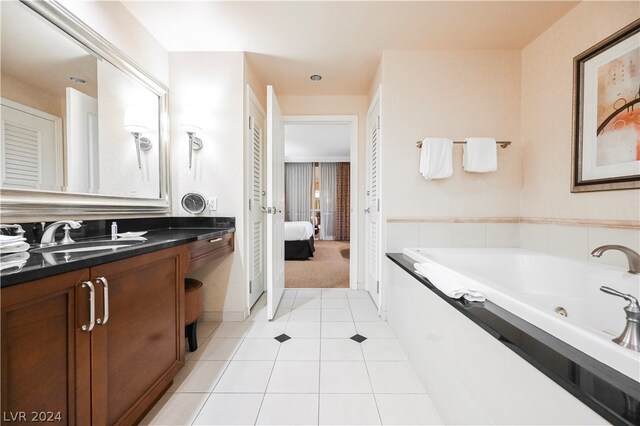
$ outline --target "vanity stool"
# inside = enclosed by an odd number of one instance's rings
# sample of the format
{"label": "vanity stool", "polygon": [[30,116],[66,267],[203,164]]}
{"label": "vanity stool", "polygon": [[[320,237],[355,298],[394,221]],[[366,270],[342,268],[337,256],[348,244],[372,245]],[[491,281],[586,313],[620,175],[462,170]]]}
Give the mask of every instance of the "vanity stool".
{"label": "vanity stool", "polygon": [[197,341],[197,321],[201,313],[202,309],[201,303],[203,282],[190,278],[185,278],[185,333],[188,340],[190,353],[196,351],[198,346]]}

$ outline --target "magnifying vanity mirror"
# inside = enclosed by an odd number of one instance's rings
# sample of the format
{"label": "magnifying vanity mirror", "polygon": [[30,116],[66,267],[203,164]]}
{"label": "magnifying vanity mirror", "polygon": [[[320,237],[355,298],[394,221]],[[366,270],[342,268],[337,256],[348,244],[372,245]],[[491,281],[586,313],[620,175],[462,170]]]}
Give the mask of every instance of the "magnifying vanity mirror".
{"label": "magnifying vanity mirror", "polygon": [[167,172],[167,88],[152,77],[116,48],[56,2],[1,1],[1,79],[0,208],[4,216],[18,217],[37,216],[143,214],[169,212]]}

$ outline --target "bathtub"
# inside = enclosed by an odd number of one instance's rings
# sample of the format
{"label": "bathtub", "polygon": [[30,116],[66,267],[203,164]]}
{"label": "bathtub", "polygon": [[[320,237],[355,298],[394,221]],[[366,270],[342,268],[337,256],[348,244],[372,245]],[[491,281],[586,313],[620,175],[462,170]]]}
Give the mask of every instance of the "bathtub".
{"label": "bathtub", "polygon": [[[427,262],[438,264],[444,272],[444,276],[471,289],[480,291],[492,302],[640,383],[640,354],[610,341],[622,332],[626,322],[623,308],[627,305],[626,300],[600,292],[599,287],[605,285],[640,299],[640,276],[629,274],[624,269],[558,257],[542,253],[522,249],[458,248],[415,248],[402,250],[404,255],[419,263]],[[557,312],[563,309],[566,313],[566,317]]]}

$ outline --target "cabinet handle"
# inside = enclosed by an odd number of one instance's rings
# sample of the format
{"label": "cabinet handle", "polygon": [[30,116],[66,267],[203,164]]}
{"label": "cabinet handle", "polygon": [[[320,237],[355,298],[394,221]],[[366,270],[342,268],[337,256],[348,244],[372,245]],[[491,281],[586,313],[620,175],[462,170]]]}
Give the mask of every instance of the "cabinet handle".
{"label": "cabinet handle", "polygon": [[210,243],[214,243],[217,242],[222,241],[222,240],[221,236],[220,238],[212,239],[214,240],[209,240]]}
{"label": "cabinet handle", "polygon": [[106,324],[109,318],[109,291],[108,282],[105,277],[99,277],[95,280],[103,285],[103,318],[98,318],[96,321],[97,323],[102,325]]}
{"label": "cabinet handle", "polygon": [[95,325],[95,287],[91,281],[86,281],[82,283],[82,288],[89,288],[89,293],[90,315],[90,320],[88,325],[85,324],[81,326],[81,330],[91,332]]}

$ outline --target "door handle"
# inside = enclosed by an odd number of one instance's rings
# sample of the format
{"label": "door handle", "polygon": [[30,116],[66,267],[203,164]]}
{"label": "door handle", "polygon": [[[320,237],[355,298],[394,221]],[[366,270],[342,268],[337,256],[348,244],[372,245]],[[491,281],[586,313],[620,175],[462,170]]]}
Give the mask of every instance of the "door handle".
{"label": "door handle", "polygon": [[371,211],[371,209],[369,208],[367,208],[365,209],[364,210],[365,213],[370,213]]}
{"label": "door handle", "polygon": [[215,243],[223,240],[222,239],[220,236],[220,238],[216,238],[216,239],[209,240],[210,243]]}
{"label": "door handle", "polygon": [[104,277],[99,277],[95,280],[103,285],[103,318],[98,318],[96,321],[98,324],[105,325],[109,318],[109,288],[107,279]]}
{"label": "door handle", "polygon": [[80,328],[84,331],[91,332],[95,325],[95,287],[91,281],[86,281],[82,283],[82,288],[89,288],[89,295],[90,313],[90,317],[89,324],[83,324]]}

